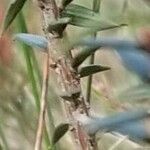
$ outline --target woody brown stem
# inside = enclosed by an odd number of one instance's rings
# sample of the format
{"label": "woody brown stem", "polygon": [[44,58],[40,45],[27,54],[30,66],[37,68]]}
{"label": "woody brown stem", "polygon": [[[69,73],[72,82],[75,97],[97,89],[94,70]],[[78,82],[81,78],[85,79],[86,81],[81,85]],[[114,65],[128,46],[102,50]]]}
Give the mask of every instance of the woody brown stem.
{"label": "woody brown stem", "polygon": [[43,73],[43,83],[42,88],[41,103],[39,116],[38,127],[36,137],[34,150],[41,150],[41,147],[43,131],[45,124],[45,118],[47,103],[48,88],[49,72],[49,58],[48,54],[46,54],[45,59],[45,63]]}
{"label": "woody brown stem", "polygon": [[89,114],[88,109],[86,105],[86,103],[82,95],[81,90],[80,79],[76,71],[72,68],[71,63],[71,57],[69,52],[63,51],[62,46],[62,39],[59,38],[58,33],[51,31],[51,33],[47,30],[50,21],[56,21],[59,17],[59,10],[57,7],[55,0],[38,0],[39,5],[42,11],[43,17],[43,28],[46,36],[49,42],[48,45],[48,54],[49,58],[55,65],[50,64],[52,70],[54,70],[57,75],[58,81],[58,85],[62,92],[67,93],[72,96],[72,101],[69,102],[64,100],[64,104],[67,109],[66,112],[67,110],[68,116],[71,118],[68,120],[73,120],[73,134],[77,145],[76,145],[78,150],[82,150],[89,149],[88,137],[83,131],[81,126],[78,121],[75,120],[74,115],[75,113],[88,115]]}

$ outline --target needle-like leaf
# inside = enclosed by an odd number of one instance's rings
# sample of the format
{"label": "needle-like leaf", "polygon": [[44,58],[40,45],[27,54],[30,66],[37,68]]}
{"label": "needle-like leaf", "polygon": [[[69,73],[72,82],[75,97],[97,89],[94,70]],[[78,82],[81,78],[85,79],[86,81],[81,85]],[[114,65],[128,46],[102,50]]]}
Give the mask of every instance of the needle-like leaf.
{"label": "needle-like leaf", "polygon": [[104,71],[109,70],[110,70],[110,67],[98,65],[93,64],[91,65],[87,65],[80,68],[79,68],[78,72],[80,75],[80,77],[85,77],[90,75],[93,74]]}

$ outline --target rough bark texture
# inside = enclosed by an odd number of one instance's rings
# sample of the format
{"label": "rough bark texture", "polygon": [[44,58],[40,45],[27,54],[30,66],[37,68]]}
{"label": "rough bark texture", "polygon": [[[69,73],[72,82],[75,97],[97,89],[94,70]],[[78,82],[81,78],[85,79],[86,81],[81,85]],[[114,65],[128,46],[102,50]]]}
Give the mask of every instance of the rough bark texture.
{"label": "rough bark texture", "polygon": [[[77,114],[83,114],[88,115],[88,109],[86,105],[85,101],[82,95],[81,90],[80,79],[76,71],[72,68],[71,63],[71,57],[69,52],[64,52],[61,45],[62,44],[62,40],[59,35],[55,31],[51,31],[51,33],[49,33],[47,29],[48,29],[49,23],[52,21],[56,21],[59,17],[59,10],[57,7],[55,0],[38,0],[39,7],[41,8],[43,16],[43,29],[47,38],[49,41],[48,50],[50,62],[50,69],[54,70],[56,72],[58,81],[58,85],[60,86],[61,90],[64,95],[61,96],[63,99],[65,107],[69,117],[70,123],[71,123],[73,127],[72,131],[76,145],[76,149],[81,150],[79,149],[84,150],[91,149],[91,145],[89,141],[89,137],[84,132],[79,122],[75,120],[74,115]],[[71,101],[67,101],[65,98],[66,93],[70,96]]]}

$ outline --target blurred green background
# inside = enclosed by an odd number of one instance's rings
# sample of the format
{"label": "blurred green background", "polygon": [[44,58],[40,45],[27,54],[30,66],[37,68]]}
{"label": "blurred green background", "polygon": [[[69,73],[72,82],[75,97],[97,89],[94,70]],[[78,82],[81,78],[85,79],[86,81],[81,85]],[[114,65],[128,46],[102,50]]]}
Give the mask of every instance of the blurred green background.
{"label": "blurred green background", "polygon": [[[0,149],[23,150],[29,150],[33,149],[37,123],[37,108],[34,100],[34,96],[30,82],[29,70],[26,65],[26,60],[23,48],[19,43],[13,41],[13,34],[21,31],[22,22],[17,15],[17,19],[12,24],[4,38],[0,42],[0,145]],[[142,84],[142,82],[138,77],[138,76],[127,70],[123,65],[117,53],[108,49],[104,49],[101,51],[96,52],[96,64],[103,64],[111,67],[111,70],[106,72],[94,75],[92,87],[92,109],[94,109],[96,113],[105,115],[128,108],[148,106],[150,101],[150,87],[146,84]],[[116,22],[128,23],[128,26],[101,32],[97,35],[111,35],[127,37],[134,37],[138,30],[142,27],[149,27],[150,21],[149,17],[150,15],[150,2],[141,0],[128,0],[128,4],[125,0],[102,0],[100,12],[102,18]],[[43,35],[42,29],[41,14],[35,0],[29,0],[25,5],[22,13],[24,14],[27,27],[29,33],[33,33]],[[62,109],[62,105],[56,94],[58,92],[55,84],[51,80],[49,91],[49,102],[48,111],[51,110],[55,125],[63,121],[64,117],[62,117],[64,113]],[[37,60],[37,65],[39,68],[40,75],[38,77],[35,69],[33,72],[38,86],[37,91],[40,96],[40,82],[44,55],[34,50],[35,56]],[[102,150],[108,150],[118,139],[111,135],[101,135],[100,146]],[[0,26],[2,27],[4,17],[9,4],[12,0],[0,0]],[[125,138],[118,148],[120,150],[135,149],[135,144]],[[60,142],[61,144],[61,150],[69,150],[72,143],[67,134]],[[78,27],[68,26],[67,31],[70,36],[76,37],[83,29]],[[92,8],[92,0],[74,0],[74,3],[91,8]],[[82,79],[82,87],[84,95],[86,91],[86,79]],[[144,146],[148,146],[147,143],[140,141],[137,142]],[[48,125],[53,125],[50,121]],[[71,143],[69,145],[64,143]],[[88,59],[87,61],[84,63],[88,63]]]}

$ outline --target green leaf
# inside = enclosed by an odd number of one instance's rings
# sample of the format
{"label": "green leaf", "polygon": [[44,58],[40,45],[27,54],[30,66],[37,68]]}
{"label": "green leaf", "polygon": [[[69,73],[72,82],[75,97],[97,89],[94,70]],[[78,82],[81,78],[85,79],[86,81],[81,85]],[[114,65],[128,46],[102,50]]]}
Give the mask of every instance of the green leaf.
{"label": "green leaf", "polygon": [[94,53],[94,52],[98,49],[94,47],[93,49],[91,48],[85,47],[80,51],[82,52],[80,52],[73,58],[72,65],[73,68],[77,68],[87,57]]}
{"label": "green leaf", "polygon": [[69,129],[69,124],[65,123],[61,123],[63,124],[58,125],[55,130],[52,138],[52,144],[55,145],[65,134]]}
{"label": "green leaf", "polygon": [[65,7],[73,1],[74,0],[62,0],[62,4],[64,8]]}
{"label": "green leaf", "polygon": [[27,0],[14,0],[10,5],[6,14],[6,16],[4,22],[2,34],[6,31],[12,22],[15,18],[16,16],[20,11],[24,5],[26,1]]}
{"label": "green leaf", "polygon": [[47,39],[45,37],[37,35],[24,33],[18,33],[20,34],[16,34],[14,37],[14,39],[20,41],[29,46],[33,47],[40,48],[44,49],[45,53],[47,48],[48,43]]}
{"label": "green leaf", "polygon": [[58,95],[65,100],[69,101],[73,101],[77,99],[80,95],[80,91],[82,90],[79,89],[75,89],[72,91],[64,92]]}
{"label": "green leaf", "polygon": [[49,26],[48,27],[48,31],[50,32],[54,32],[58,33],[59,36],[62,36],[62,33],[71,19],[67,17],[63,17],[65,18],[57,18],[59,19],[53,22],[50,22]]}
{"label": "green leaf", "polygon": [[72,19],[71,20],[69,23],[72,25],[79,26],[79,27],[96,28],[98,30],[103,30],[111,28],[114,28],[119,25],[115,23],[110,21],[107,21],[103,19],[102,18],[99,13],[95,13],[95,12],[85,7],[79,5],[73,4],[69,4],[66,8],[62,13],[63,18],[64,17],[68,17]]}
{"label": "green leaf", "polygon": [[73,101],[72,95],[67,93],[64,93],[59,95],[62,99],[69,101]]}
{"label": "green leaf", "polygon": [[93,65],[89,65],[79,68],[78,72],[80,75],[80,77],[85,77],[90,75],[93,74],[104,71],[109,70],[110,70],[110,67],[98,65],[92,64]]}

